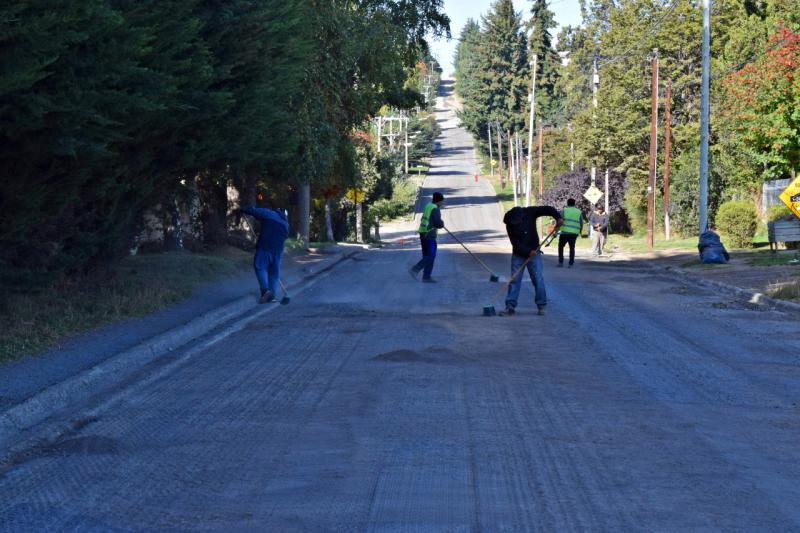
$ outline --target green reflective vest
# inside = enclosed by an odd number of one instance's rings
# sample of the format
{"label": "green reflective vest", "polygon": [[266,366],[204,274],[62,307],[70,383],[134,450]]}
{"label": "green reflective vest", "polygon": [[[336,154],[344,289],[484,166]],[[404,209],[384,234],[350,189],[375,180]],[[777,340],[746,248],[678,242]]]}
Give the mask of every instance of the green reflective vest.
{"label": "green reflective vest", "polygon": [[581,228],[582,213],[578,208],[572,207],[566,207],[563,211],[563,223],[560,229],[561,233],[570,234],[580,234]]}
{"label": "green reflective vest", "polygon": [[425,206],[422,214],[421,221],[418,231],[421,234],[425,235],[429,238],[436,239],[438,233],[436,228],[430,228],[430,218],[432,211],[438,207],[435,203],[430,203]]}

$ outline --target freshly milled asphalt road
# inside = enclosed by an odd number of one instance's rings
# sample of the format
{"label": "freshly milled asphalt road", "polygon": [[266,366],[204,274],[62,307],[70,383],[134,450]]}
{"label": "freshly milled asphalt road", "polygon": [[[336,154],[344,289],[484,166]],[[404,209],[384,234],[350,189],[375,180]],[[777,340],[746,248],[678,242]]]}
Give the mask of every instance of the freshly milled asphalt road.
{"label": "freshly milled asphalt road", "polygon": [[[444,237],[433,286],[414,282],[405,271],[418,258],[416,243],[365,252],[273,312],[151,381],[122,384],[113,396],[88,400],[77,429],[55,442],[30,449],[0,471],[0,529],[14,531],[59,530],[460,531],[792,531],[800,530],[800,332],[796,316],[755,308],[630,263],[579,260],[575,269],[556,269],[549,250],[545,269],[550,302],[546,316],[536,317],[527,281],[517,317],[487,318],[479,314],[497,286],[465,252]],[[474,184],[470,138],[452,125],[452,112],[442,109],[442,152],[425,187],[445,190],[449,200],[442,214],[449,228],[475,245],[492,268],[507,276],[509,260],[498,209],[486,184]],[[394,239],[414,233],[410,225],[393,232]]]}

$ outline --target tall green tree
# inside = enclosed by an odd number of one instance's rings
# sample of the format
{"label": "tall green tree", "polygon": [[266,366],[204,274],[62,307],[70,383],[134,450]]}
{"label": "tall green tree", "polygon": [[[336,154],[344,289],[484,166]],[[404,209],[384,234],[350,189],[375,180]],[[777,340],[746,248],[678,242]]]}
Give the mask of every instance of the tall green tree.
{"label": "tall green tree", "polygon": [[486,123],[486,117],[480,114],[479,110],[481,99],[481,86],[478,74],[478,65],[482,35],[479,24],[474,19],[469,19],[461,32],[454,60],[455,74],[455,90],[462,100],[463,108],[459,114],[459,118],[467,129],[477,138],[485,141]]}
{"label": "tall green tree", "polygon": [[476,111],[488,120],[498,121],[503,130],[521,131],[525,129],[528,87],[530,73],[527,51],[527,40],[522,30],[521,15],[514,10],[513,0],[499,0],[493,4],[491,12],[482,19],[484,27],[478,60],[477,75],[480,86],[480,99],[476,105]]}
{"label": "tall green tree", "polygon": [[535,54],[537,59],[536,88],[536,115],[550,126],[560,124],[564,117],[564,110],[563,95],[560,89],[559,82],[561,63],[559,55],[553,46],[551,31],[557,27],[554,13],[549,9],[547,0],[534,0],[531,10],[531,15],[526,25],[529,32],[528,47],[528,54],[531,62]]}

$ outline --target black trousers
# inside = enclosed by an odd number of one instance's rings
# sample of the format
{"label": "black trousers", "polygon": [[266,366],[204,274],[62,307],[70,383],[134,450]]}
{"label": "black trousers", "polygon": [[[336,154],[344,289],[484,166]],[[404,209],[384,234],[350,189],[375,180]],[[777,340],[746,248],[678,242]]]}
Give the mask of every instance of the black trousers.
{"label": "black trousers", "polygon": [[558,256],[559,264],[563,264],[564,258],[564,249],[565,245],[569,244],[569,263],[570,265],[574,264],[575,252],[575,246],[578,234],[568,234],[562,233],[559,235],[558,252]]}

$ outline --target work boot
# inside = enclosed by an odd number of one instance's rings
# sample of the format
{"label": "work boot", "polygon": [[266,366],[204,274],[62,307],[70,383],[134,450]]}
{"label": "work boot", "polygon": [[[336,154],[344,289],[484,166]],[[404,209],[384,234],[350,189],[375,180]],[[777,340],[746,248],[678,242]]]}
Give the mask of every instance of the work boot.
{"label": "work boot", "polygon": [[420,271],[415,269],[415,268],[412,267],[408,269],[408,271],[412,278],[416,281],[418,277]]}
{"label": "work boot", "polygon": [[537,315],[542,316],[545,314],[544,306],[539,306],[537,310]]}
{"label": "work boot", "polygon": [[435,279],[431,278],[424,278],[423,277],[422,282],[427,283],[437,283],[437,281]]}
{"label": "work boot", "polygon": [[258,303],[262,304],[269,303],[275,301],[275,299],[274,295],[271,290],[267,290],[262,293]]}
{"label": "work boot", "polygon": [[501,312],[501,316],[512,316],[516,313],[514,308],[510,306],[506,306],[505,310]]}

